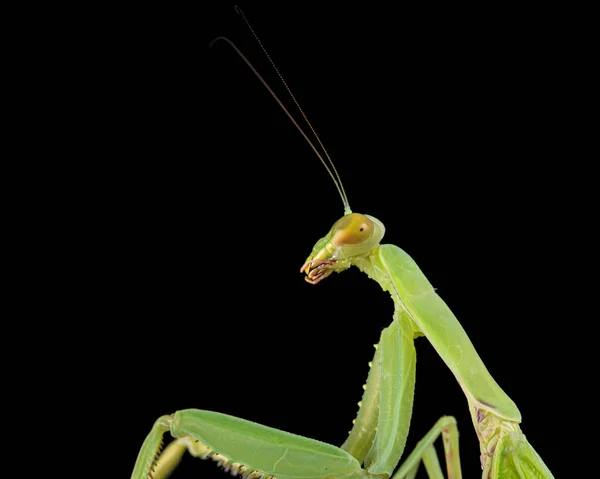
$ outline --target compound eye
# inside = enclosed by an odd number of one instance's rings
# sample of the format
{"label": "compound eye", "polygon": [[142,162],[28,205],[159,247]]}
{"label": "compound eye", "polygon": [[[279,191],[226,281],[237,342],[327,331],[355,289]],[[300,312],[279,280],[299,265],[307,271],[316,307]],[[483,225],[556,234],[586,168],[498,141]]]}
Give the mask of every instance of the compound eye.
{"label": "compound eye", "polygon": [[371,236],[374,229],[374,225],[372,221],[364,215],[357,213],[353,213],[343,217],[335,224],[332,236],[331,243],[336,246],[351,245],[356,245],[366,242]]}

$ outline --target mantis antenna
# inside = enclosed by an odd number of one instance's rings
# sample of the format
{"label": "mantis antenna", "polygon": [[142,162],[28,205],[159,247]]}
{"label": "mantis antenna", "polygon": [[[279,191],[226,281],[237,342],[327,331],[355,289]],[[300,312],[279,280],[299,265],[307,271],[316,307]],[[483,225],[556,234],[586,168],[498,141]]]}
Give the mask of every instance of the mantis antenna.
{"label": "mantis antenna", "polygon": [[275,93],[266,82],[241,51],[228,38],[221,36],[217,37],[210,42],[209,47],[212,47],[218,40],[222,40],[229,44],[244,61],[273,97],[289,118],[311,147],[326,169],[333,181],[343,202],[345,215],[352,213],[344,188],[338,173],[328,153],[316,132],[307,118],[293,94],[260,40],[253,29],[240,8],[236,4],[235,9],[237,13],[241,14],[245,22],[283,83],[298,109],[314,135],[327,158],[331,166],[331,170],[327,163],[311,141]]}

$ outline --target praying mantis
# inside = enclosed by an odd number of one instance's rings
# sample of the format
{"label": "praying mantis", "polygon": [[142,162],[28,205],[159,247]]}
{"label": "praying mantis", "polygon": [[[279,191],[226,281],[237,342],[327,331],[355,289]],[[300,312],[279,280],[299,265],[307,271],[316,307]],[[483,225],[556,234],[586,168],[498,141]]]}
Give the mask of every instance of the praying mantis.
{"label": "praying mantis", "polygon": [[[200,456],[212,456],[224,462],[224,458],[247,465],[229,465],[240,472],[249,473],[249,467],[277,477],[368,477],[372,475],[390,477],[401,455],[408,428],[412,398],[410,392],[398,393],[398,384],[410,391],[410,383],[414,381],[412,340],[424,333],[438,351],[446,346],[447,351],[439,353],[462,384],[468,399],[475,427],[497,421],[496,434],[484,437],[488,463],[484,463],[484,473],[491,473],[493,459],[499,457],[498,450],[520,444],[519,416],[515,406],[481,367],[473,350],[467,353],[469,366],[465,373],[462,363],[457,365],[452,346],[470,349],[458,323],[450,317],[445,327],[454,328],[451,336],[457,341],[451,344],[435,330],[436,324],[429,315],[419,312],[419,297],[434,298],[435,305],[448,314],[414,262],[399,249],[379,246],[384,232],[383,224],[374,217],[351,213],[346,199],[346,213],[323,239],[317,243],[302,269],[313,283],[321,282],[333,271],[338,272],[352,265],[367,273],[392,295],[396,308],[392,325],[385,329],[375,356],[360,415],[344,448],[349,451],[349,456],[338,449],[262,427],[226,415],[188,410],[158,419],[154,431],[148,437],[147,444],[153,445],[164,430],[170,429],[175,436],[183,434],[183,438],[173,448],[186,449]],[[442,434],[454,459],[449,467],[453,477],[459,477],[458,446],[453,420],[445,418],[432,431]],[[396,472],[397,477],[413,472],[421,457],[439,475],[429,449],[418,451],[416,458],[409,456],[405,468]],[[298,456],[298,461],[308,461],[329,468],[326,475],[320,475],[309,469],[277,469],[285,466],[286,461],[294,465],[297,451],[309,456]],[[149,451],[142,448],[137,469],[132,477],[144,477],[143,466],[153,454],[151,446]],[[264,449],[270,438],[283,445],[273,449],[276,461],[267,455],[258,458],[257,449]],[[417,294],[411,294],[404,277],[396,272],[408,269],[418,286]],[[230,446],[218,443],[229,435],[238,437],[241,450],[226,450]],[[525,446],[524,456],[533,460],[546,477],[552,477],[534,453]],[[485,378],[470,385],[468,368],[477,368],[475,376]],[[360,430],[363,426],[372,436],[362,438]],[[369,466],[367,473],[355,465],[363,462]],[[370,235],[362,240],[361,228]],[[386,409],[378,418],[375,409]],[[269,461],[276,470],[266,471]],[[217,435],[208,437],[210,427]],[[201,443],[190,440],[191,436],[200,439]],[[400,291],[403,284],[407,291]],[[431,306],[428,301],[423,308]]]}

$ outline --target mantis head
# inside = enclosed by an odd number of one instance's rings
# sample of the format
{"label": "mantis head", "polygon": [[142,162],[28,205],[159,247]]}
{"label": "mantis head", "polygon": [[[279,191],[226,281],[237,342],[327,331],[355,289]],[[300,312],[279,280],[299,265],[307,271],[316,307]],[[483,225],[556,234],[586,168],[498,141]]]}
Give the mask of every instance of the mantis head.
{"label": "mantis head", "polygon": [[379,244],[385,232],[385,227],[379,220],[371,216],[357,213],[348,213],[335,223],[327,235],[318,241],[300,271],[306,273],[306,281],[312,284],[316,284],[327,277],[333,272],[340,272],[350,267],[353,258],[369,255],[374,248]]}

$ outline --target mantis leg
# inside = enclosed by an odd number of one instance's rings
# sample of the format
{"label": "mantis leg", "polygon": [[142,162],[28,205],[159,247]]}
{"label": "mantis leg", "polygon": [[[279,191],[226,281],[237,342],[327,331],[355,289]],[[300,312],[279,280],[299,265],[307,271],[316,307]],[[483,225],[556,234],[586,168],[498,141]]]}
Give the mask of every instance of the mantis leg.
{"label": "mantis leg", "polygon": [[[275,429],[242,419],[210,411],[187,409],[158,419],[141,447],[131,479],[164,479],[174,470],[186,448],[194,456],[214,459],[225,469],[249,479],[268,479],[274,476],[280,479],[320,479],[342,477],[346,479],[365,479],[366,475],[355,458],[345,451],[332,445]],[[160,452],[163,434],[168,430],[177,440],[166,449],[163,460]]]}
{"label": "mantis leg", "polygon": [[[219,466],[224,466],[227,461],[222,455],[213,452],[204,444],[191,436],[183,436],[174,440],[161,452],[162,440],[163,433],[167,431],[170,426],[171,417],[165,416],[157,421],[152,431],[148,436],[140,452],[136,466],[132,477],[150,477],[153,479],[167,479],[177,467],[186,451],[187,451],[194,457],[204,459],[210,458],[216,461]],[[226,472],[230,470],[237,475],[240,471],[230,467]]]}
{"label": "mantis leg", "polygon": [[458,479],[462,478],[460,463],[458,437],[458,433],[456,421],[453,417],[447,416],[439,419],[428,433],[424,436],[391,479],[410,479],[415,477],[418,468],[422,459],[430,479],[445,479],[433,444],[440,434],[442,434],[444,446],[448,479]]}
{"label": "mantis leg", "polygon": [[191,436],[183,436],[172,441],[162,452],[156,461],[151,479],[167,479],[179,464],[184,453],[187,451],[195,458],[206,459],[209,457],[218,463],[216,464],[224,468],[224,472],[230,472],[235,476],[240,473],[241,465],[233,465],[226,466],[227,460],[224,456],[213,452],[204,444]]}
{"label": "mantis leg", "polygon": [[359,412],[349,436],[342,448],[350,453],[360,462],[364,462],[364,466],[369,474],[390,476],[398,464],[405,446],[411,419],[414,394],[416,357],[414,342],[415,329],[412,320],[403,310],[395,315],[392,324],[382,332],[380,341],[372,364]]}
{"label": "mantis leg", "polygon": [[197,457],[206,458],[203,449],[203,445],[190,437],[186,436],[174,440],[164,449],[156,461],[153,471],[152,479],[167,479],[179,464],[184,453],[188,451],[192,456]]}

